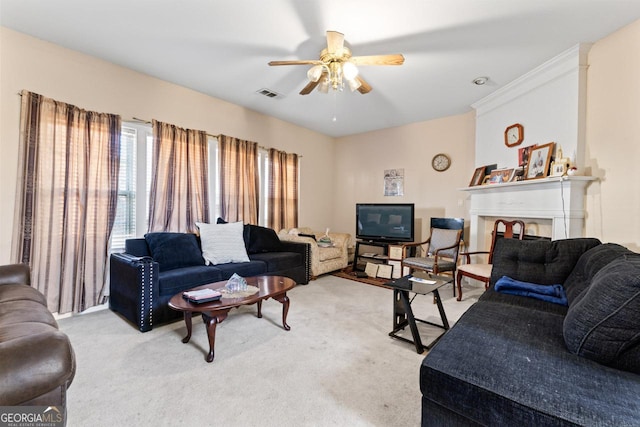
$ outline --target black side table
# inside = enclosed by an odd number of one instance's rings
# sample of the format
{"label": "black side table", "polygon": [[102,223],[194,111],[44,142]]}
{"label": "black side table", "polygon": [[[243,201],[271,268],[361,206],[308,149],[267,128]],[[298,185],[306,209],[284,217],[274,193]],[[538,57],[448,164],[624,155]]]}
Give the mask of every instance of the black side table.
{"label": "black side table", "polygon": [[[389,334],[391,337],[414,344],[418,354],[423,353],[425,349],[430,349],[444,334],[450,327],[442,303],[439,293],[439,289],[443,286],[452,282],[453,277],[430,275],[429,280],[436,282],[433,284],[422,283],[409,280],[413,276],[409,275],[385,284],[392,288],[394,292],[393,330]],[[442,321],[442,325],[416,318],[413,313],[411,306],[412,299],[408,296],[410,292],[423,295],[433,293],[439,312]],[[417,326],[417,321],[444,329],[445,330],[428,345],[423,345]],[[397,335],[400,330],[404,330],[406,326],[410,327],[413,340]]]}

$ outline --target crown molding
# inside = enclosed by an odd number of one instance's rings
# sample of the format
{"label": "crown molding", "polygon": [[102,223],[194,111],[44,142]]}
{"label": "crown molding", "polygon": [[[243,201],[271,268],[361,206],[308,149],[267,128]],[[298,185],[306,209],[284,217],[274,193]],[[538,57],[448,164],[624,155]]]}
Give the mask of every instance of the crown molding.
{"label": "crown molding", "polygon": [[588,53],[593,44],[591,43],[582,43],[576,45],[539,66],[471,105],[476,111],[476,116],[480,116],[513,100],[549,82],[568,74],[577,72],[580,77],[582,76],[581,70],[586,70],[588,62]]}

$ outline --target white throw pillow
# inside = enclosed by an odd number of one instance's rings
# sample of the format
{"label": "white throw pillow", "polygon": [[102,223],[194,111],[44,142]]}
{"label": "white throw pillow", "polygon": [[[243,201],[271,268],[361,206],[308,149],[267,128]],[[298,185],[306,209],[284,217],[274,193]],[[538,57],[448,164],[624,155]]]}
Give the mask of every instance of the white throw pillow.
{"label": "white throw pillow", "polygon": [[243,237],[243,223],[239,222],[223,224],[213,224],[201,223],[195,222],[200,231],[200,235],[203,257],[207,265],[211,264],[215,265],[236,262],[250,262],[249,258],[247,254]]}

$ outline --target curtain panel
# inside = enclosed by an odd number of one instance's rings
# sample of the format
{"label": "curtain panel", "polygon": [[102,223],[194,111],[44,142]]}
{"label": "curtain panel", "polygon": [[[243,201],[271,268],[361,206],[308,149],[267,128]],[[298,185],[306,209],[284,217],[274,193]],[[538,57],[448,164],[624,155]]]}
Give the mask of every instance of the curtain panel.
{"label": "curtain panel", "polygon": [[269,164],[268,201],[268,226],[276,230],[286,229],[298,227],[298,198],[299,188],[298,184],[299,168],[299,156],[296,154],[288,153],[274,149],[269,149]]}
{"label": "curtain panel", "polygon": [[197,232],[196,222],[209,222],[208,169],[208,145],[206,132],[182,128],[153,120],[153,147],[152,176],[149,205],[149,231]]}
{"label": "curtain panel", "polygon": [[220,135],[219,139],[220,185],[220,205],[221,217],[229,222],[242,221],[247,224],[258,224],[259,202],[258,143],[247,141],[232,137]]}
{"label": "curtain panel", "polygon": [[22,94],[19,175],[19,187],[16,205],[16,225],[14,232],[12,257],[14,262],[29,264],[31,271],[31,285],[45,295],[49,310],[59,313],[80,312],[102,302],[107,276],[108,244],[116,213],[119,163],[121,120],[119,116],[88,111],[23,90]]}

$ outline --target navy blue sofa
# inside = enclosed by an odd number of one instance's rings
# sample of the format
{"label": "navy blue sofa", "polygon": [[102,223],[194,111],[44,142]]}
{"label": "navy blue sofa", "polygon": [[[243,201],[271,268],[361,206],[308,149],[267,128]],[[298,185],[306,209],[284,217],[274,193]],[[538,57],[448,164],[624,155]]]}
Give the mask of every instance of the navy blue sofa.
{"label": "navy blue sofa", "polygon": [[[640,425],[640,255],[616,244],[602,244],[596,239],[583,238],[554,241],[521,241],[514,239],[501,239],[496,244],[490,288],[461,318],[434,347],[421,363],[420,386],[422,394],[422,426],[482,425],[487,426],[563,426],[567,425],[612,426]],[[524,296],[510,295],[495,291],[494,284],[503,276],[544,285],[562,284],[567,294],[568,307]]]}
{"label": "navy blue sofa", "polygon": [[[150,331],[153,326],[182,318],[182,314],[168,307],[168,302],[172,296],[187,289],[213,282],[227,280],[235,273],[243,277],[249,277],[259,275],[276,275],[289,277],[299,284],[308,284],[310,277],[310,247],[305,243],[280,241],[273,230],[251,225],[245,225],[244,240],[250,262],[242,262],[213,265],[206,265],[202,256],[200,241],[196,235],[187,233],[151,233],[142,238],[128,239],[125,244],[125,252],[112,254],[110,258],[110,285],[109,306],[111,310],[119,313],[132,323],[142,332]],[[158,244],[160,238],[162,244]]]}

